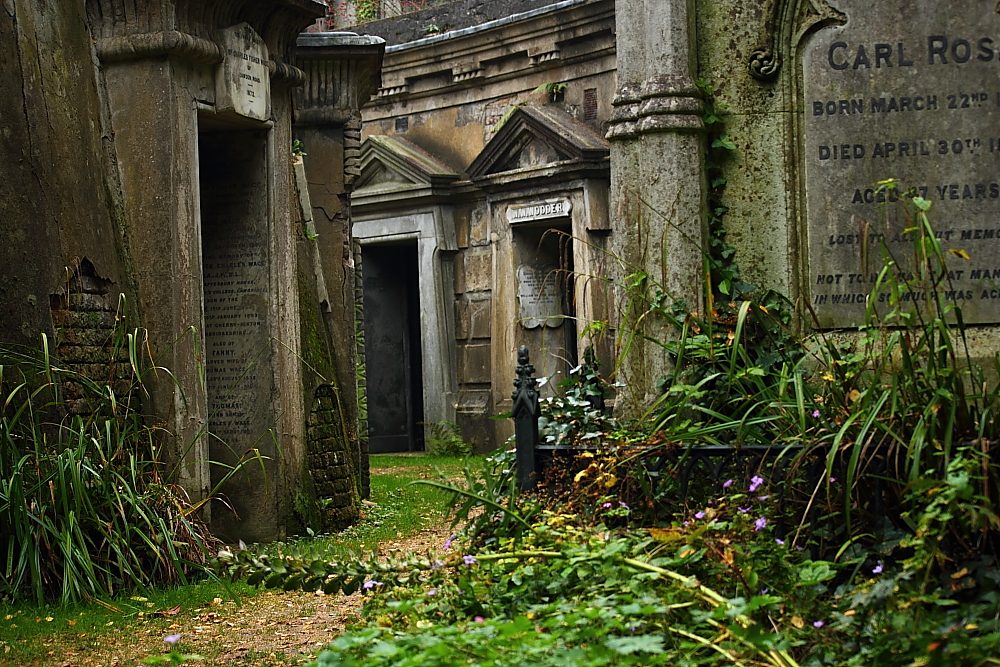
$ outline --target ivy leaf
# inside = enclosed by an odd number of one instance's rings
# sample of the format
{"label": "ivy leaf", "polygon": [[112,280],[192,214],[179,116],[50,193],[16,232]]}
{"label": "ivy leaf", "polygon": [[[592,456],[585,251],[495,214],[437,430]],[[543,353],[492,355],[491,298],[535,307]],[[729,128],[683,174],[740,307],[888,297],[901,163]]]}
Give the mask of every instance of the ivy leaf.
{"label": "ivy leaf", "polygon": [[723,148],[727,150],[736,150],[737,146],[730,139],[728,134],[725,134],[720,137],[712,142],[712,148]]}
{"label": "ivy leaf", "polygon": [[624,655],[629,655],[639,653],[659,654],[664,652],[664,643],[662,638],[651,635],[642,635],[630,637],[612,637],[605,640],[604,645],[619,654]]}

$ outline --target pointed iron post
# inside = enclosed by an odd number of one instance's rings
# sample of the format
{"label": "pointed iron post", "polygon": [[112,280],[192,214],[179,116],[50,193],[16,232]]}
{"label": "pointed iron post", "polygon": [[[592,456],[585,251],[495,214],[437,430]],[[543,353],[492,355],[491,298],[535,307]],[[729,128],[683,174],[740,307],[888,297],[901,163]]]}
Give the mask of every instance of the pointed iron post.
{"label": "pointed iron post", "polygon": [[536,448],[538,444],[538,424],[540,412],[538,399],[537,380],[532,376],[536,369],[529,362],[529,349],[522,344],[518,353],[518,363],[514,384],[516,388],[512,394],[513,405],[511,415],[515,422],[516,457],[519,487],[522,492],[534,489],[537,480],[536,459]]}

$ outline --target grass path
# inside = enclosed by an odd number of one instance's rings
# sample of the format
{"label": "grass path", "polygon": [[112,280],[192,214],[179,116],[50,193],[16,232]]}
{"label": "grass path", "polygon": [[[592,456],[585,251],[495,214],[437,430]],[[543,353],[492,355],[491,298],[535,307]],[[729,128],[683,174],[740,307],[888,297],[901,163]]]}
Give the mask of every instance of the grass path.
{"label": "grass path", "polygon": [[[229,585],[229,590],[211,581],[184,587],[139,593],[75,608],[16,606],[0,606],[0,665],[24,667],[119,667],[140,665],[142,658],[164,652],[163,636],[181,633],[180,650],[205,656],[204,665],[244,665],[248,667],[274,667],[301,664],[358,617],[362,597],[262,591],[241,584]],[[425,551],[439,549],[449,534],[443,515],[444,494],[428,487],[406,485],[419,478],[437,478],[436,466],[452,478],[461,472],[461,460],[405,456],[376,455],[372,457],[372,506],[365,506],[363,521],[342,533],[308,539],[314,546],[333,549],[349,549],[386,555],[392,551]]]}

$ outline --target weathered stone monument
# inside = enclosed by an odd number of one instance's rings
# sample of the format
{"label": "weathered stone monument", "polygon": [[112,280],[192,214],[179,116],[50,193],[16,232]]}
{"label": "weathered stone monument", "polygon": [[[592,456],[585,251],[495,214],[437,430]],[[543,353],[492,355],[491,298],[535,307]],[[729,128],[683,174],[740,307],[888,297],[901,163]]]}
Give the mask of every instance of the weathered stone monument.
{"label": "weathered stone monument", "polygon": [[[150,362],[170,370],[149,374],[143,409],[162,430],[167,479],[183,486],[192,502],[215,497],[201,512],[224,539],[269,540],[306,526],[342,525],[356,516],[362,469],[354,377],[354,289],[341,247],[330,265],[324,264],[306,188],[296,188],[291,154],[293,114],[326,119],[330,132],[353,136],[353,151],[327,152],[314,181],[346,211],[351,169],[357,172],[358,107],[374,89],[381,49],[377,43],[360,56],[349,38],[333,39],[323,57],[333,60],[338,49],[361,68],[304,70],[295,64],[298,33],[324,13],[324,4],[310,0],[268,0],[136,2],[81,1],[50,6],[5,2],[0,14],[0,209],[5,233],[2,341],[37,345],[40,332],[48,333],[56,356],[77,364],[103,349],[98,343],[122,318],[118,296],[147,337],[142,343]],[[292,96],[305,83],[313,90],[338,90],[337,96]],[[350,240],[340,231],[329,238],[342,247]],[[81,372],[100,371],[100,364],[77,365]],[[344,288],[334,299],[330,285]]]}
{"label": "weathered stone monument", "polygon": [[[612,143],[612,228],[633,233],[613,236],[615,253],[649,277],[646,293],[620,291],[615,302],[654,297],[657,288],[695,313],[706,310],[704,260],[708,247],[706,196],[710,192],[720,221],[710,235],[726,234],[745,282],[788,295],[815,328],[853,328],[863,322],[866,302],[883,296],[872,292],[874,275],[884,266],[882,247],[892,253],[905,276],[912,240],[901,207],[886,206],[909,192],[930,201],[929,219],[947,255],[949,272],[941,286],[941,297],[961,306],[966,323],[997,324],[996,224],[1000,195],[996,175],[998,99],[996,67],[1000,59],[1000,18],[994,3],[939,0],[864,2],[853,0],[771,0],[754,4],[727,0],[622,0],[616,3],[619,86],[608,136]],[[635,343],[622,369],[630,388],[618,406],[635,414],[657,395],[657,381],[670,373],[670,360],[657,345]],[[720,182],[706,183],[706,132],[736,146],[719,167]],[[976,356],[995,348],[995,328],[974,326],[968,334]],[[711,85],[721,122],[706,128],[699,79]],[[641,333],[660,337],[672,335],[660,320],[645,318]],[[636,322],[620,316],[619,335]],[[878,183],[897,178],[894,190]]]}
{"label": "weathered stone monument", "polygon": [[[973,3],[948,9],[949,3],[882,2],[876,7],[860,2],[837,2],[844,23],[821,30],[804,44],[802,55],[804,117],[802,142],[805,167],[808,238],[808,297],[821,327],[855,326],[863,321],[865,305],[883,261],[882,245],[906,267],[906,255],[912,255],[912,233],[906,231],[916,223],[897,215],[886,222],[884,206],[910,191],[932,202],[930,218],[945,249],[965,252],[948,255],[951,272],[944,291],[947,300],[960,303],[966,323],[1000,323],[994,271],[1000,261],[1000,239],[997,235],[1000,212],[1000,188],[997,167],[1000,156],[1000,82],[996,70],[1000,57],[1000,17],[992,3]],[[900,181],[894,190],[879,190],[877,183],[890,177]]]}

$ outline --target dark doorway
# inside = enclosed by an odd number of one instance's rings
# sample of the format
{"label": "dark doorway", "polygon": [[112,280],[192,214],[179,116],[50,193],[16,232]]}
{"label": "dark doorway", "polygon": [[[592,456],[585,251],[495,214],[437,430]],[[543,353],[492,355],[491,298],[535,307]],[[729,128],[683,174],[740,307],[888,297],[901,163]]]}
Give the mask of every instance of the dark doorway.
{"label": "dark doorway", "polygon": [[362,258],[367,399],[368,405],[369,445],[371,453],[423,451],[423,419],[419,290],[416,241],[403,244],[371,244],[363,247]]}

